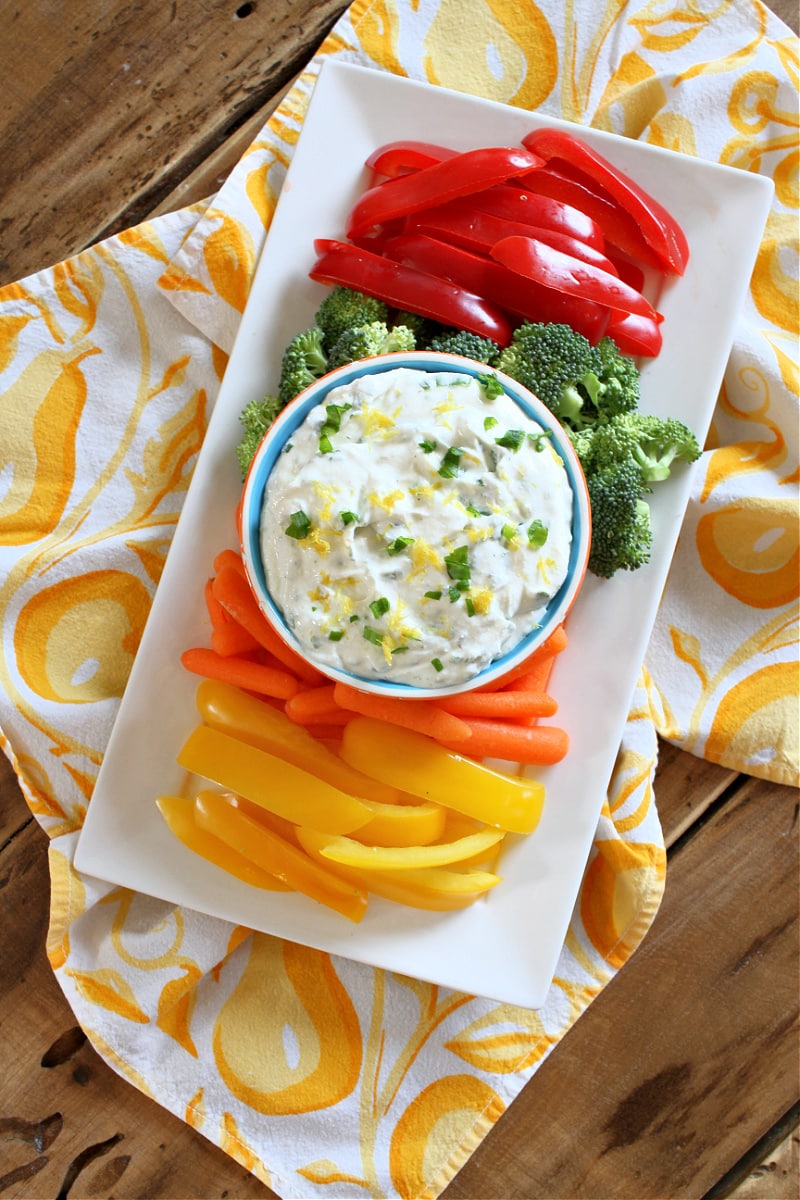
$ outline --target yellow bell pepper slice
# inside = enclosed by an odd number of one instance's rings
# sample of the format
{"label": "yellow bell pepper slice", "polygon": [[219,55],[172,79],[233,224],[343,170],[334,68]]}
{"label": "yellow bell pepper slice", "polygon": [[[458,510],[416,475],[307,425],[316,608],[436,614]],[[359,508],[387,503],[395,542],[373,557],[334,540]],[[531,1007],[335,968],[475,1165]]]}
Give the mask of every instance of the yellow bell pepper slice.
{"label": "yellow bell pepper slice", "polygon": [[[382,871],[378,870],[362,871],[336,863],[331,863],[331,868],[344,879],[390,901],[416,908],[432,911],[450,911],[467,907],[502,881],[498,875],[486,871],[472,870],[452,870],[445,868],[424,868]],[[298,840],[312,858],[323,863],[330,862],[322,853],[329,837],[314,830],[299,828],[297,832]]]}
{"label": "yellow bell pepper slice", "polygon": [[342,792],[291,763],[218,730],[200,725],[192,732],[178,754],[178,762],[183,768],[238,794],[287,819],[332,833],[350,833],[372,818],[372,813],[361,800]]}
{"label": "yellow bell pepper slice", "polygon": [[503,831],[495,829],[485,829],[452,842],[419,846],[401,847],[366,845],[344,835],[328,835],[326,845],[319,843],[322,856],[334,863],[363,870],[380,870],[384,871],[443,866],[464,860],[485,852],[502,840],[505,835]]}
{"label": "yellow bell pepper slice", "polygon": [[195,819],[199,827],[220,840],[263,870],[273,874],[289,887],[334,910],[357,924],[366,911],[368,897],[364,890],[338,876],[310,858],[305,851],[295,846],[236,807],[232,798],[210,791],[202,791],[194,799]]}
{"label": "yellow bell pepper slice", "polygon": [[507,775],[448,750],[423,734],[368,717],[356,716],[345,726],[341,746],[341,757],[354,768],[381,781],[391,781],[405,791],[440,804],[500,829],[525,834],[532,832],[540,820],[546,791],[540,782]]}
{"label": "yellow bell pepper slice", "polygon": [[373,845],[403,847],[428,844],[440,838],[444,831],[447,811],[431,801],[418,804],[381,804],[371,801],[363,800],[373,815],[368,822],[353,832],[352,836],[358,841]]}
{"label": "yellow bell pepper slice", "polygon": [[157,797],[156,803],[167,825],[174,836],[193,852],[232,876],[251,886],[267,890],[282,891],[292,890],[286,883],[260,868],[219,839],[199,827],[194,820],[194,800],[188,797],[171,795]]}
{"label": "yellow bell pepper slice", "polygon": [[355,770],[304,728],[289,719],[284,712],[230,684],[210,679],[202,682],[196,691],[196,704],[204,724],[229,734],[288,761],[348,794],[384,803],[394,803],[401,797],[397,788],[378,781]]}

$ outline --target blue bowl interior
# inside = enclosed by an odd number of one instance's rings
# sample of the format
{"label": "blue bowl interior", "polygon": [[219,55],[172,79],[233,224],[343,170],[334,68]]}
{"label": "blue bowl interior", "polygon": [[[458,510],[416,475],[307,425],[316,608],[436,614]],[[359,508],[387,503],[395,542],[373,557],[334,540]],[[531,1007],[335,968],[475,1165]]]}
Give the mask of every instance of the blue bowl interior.
{"label": "blue bowl interior", "polygon": [[303,422],[313,407],[324,402],[332,389],[348,384],[364,373],[382,373],[402,367],[435,372],[459,373],[475,377],[489,373],[497,374],[508,394],[528,416],[552,432],[552,444],[562,458],[574,495],[571,549],[567,576],[559,591],[551,598],[541,624],[513,648],[493,661],[468,683],[439,689],[419,688],[403,683],[363,678],[344,671],[335,672],[328,668],[320,668],[326,674],[385,695],[431,697],[486,684],[503,674],[532,651],[562,619],[573,598],[576,580],[583,577],[587,560],[590,523],[588,501],[582,471],[564,430],[551,413],[510,378],[484,365],[434,352],[417,351],[358,361],[333,371],[313,384],[282,411],[265,436],[256,454],[245,482],[241,534],[244,560],[262,609],[290,646],[305,657],[305,653],[286,624],[282,612],[273,601],[267,583],[260,547],[260,523],[265,488],[274,464],[295,431]]}

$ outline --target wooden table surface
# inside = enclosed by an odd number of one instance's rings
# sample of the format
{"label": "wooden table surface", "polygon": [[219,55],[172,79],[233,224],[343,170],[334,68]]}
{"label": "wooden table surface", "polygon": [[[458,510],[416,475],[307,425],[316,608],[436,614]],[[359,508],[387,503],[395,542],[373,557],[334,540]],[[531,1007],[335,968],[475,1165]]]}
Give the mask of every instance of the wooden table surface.
{"label": "wooden table surface", "polygon": [[[446,1200],[665,1198],[745,1196],[771,1200],[798,1195],[797,887],[798,793],[703,762],[663,745],[655,792],[669,853],[666,894],[654,926],[631,961],[576,1024],[444,1193]],[[104,0],[30,0],[24,5],[0,4],[0,284],[24,277],[140,220],[212,194],[344,8],[340,0],[256,0],[250,3]],[[121,1197],[143,1198],[270,1197],[272,1193],[208,1141],[117,1077],[88,1045],[52,974],[44,954],[49,888],[45,835],[29,812],[4,757],[0,757],[0,1196],[28,1198]],[[797,3],[781,0],[772,7],[797,31]],[[603,1065],[614,1060],[613,1087]]]}

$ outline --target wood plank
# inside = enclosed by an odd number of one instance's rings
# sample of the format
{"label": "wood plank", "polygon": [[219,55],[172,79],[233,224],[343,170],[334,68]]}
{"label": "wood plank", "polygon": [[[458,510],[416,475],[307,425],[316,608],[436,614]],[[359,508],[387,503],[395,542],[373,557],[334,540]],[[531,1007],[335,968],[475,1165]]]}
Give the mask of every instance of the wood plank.
{"label": "wood plank", "polygon": [[0,856],[7,843],[17,835],[25,825],[33,819],[20,791],[10,763],[4,753],[0,752]]}
{"label": "wood plank", "polygon": [[71,4],[56,20],[50,0],[31,0],[13,13],[13,35],[0,39],[0,74],[3,104],[0,125],[0,193],[3,197],[0,283],[11,281],[67,256],[103,236],[137,222],[301,69],[346,5],[340,0],[280,0],[242,6],[150,0]]}
{"label": "wood plank", "polygon": [[739,777],[737,772],[697,758],[659,739],[659,758],[654,784],[657,807],[667,847],[671,847],[719,798]]}
{"label": "wood plank", "polygon": [[664,902],[651,931],[632,959],[577,1023],[443,1195],[448,1200],[470,1200],[487,1194],[484,1181],[491,1180],[492,1194],[522,1200],[531,1196],[644,1200],[702,1196],[797,1101],[797,924],[798,911],[797,792],[745,778],[742,785],[670,859]]}
{"label": "wood plank", "polygon": [[279,105],[291,86],[291,82],[276,94],[193,170],[171,191],[165,196],[153,210],[152,216],[175,211],[209,197],[217,192],[245,152],[258,135],[268,119]]}

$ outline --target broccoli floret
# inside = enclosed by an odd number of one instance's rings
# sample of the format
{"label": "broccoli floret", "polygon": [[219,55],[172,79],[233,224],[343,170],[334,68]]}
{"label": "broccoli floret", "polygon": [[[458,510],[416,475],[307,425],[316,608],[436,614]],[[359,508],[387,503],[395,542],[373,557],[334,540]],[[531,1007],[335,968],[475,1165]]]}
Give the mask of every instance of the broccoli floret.
{"label": "broccoli floret", "polygon": [[315,324],[322,332],[322,345],[328,353],[346,330],[376,321],[386,322],[388,317],[388,307],[384,302],[356,290],[341,286],[335,286],[325,297],[315,315]]}
{"label": "broccoli floret", "polygon": [[244,436],[236,449],[236,453],[243,479],[246,475],[259,444],[262,438],[282,407],[279,397],[268,395],[260,400],[250,400],[240,415],[240,420],[244,428]]}
{"label": "broccoli floret", "polygon": [[278,396],[282,404],[288,403],[306,387],[328,370],[328,361],[323,346],[323,334],[319,327],[313,326],[294,337],[285,349],[282,360],[278,391]]}
{"label": "broccoli floret", "polygon": [[581,463],[585,474],[589,474],[593,464],[594,429],[588,426],[577,430],[567,429],[566,431],[574,449]]}
{"label": "broccoli floret", "polygon": [[455,354],[492,366],[499,352],[499,345],[491,339],[483,337],[468,331],[461,331],[451,330],[434,337],[428,343],[427,348],[433,351]]}
{"label": "broccoli floret", "polygon": [[633,452],[644,480],[649,483],[660,481],[669,477],[673,463],[680,462],[693,463],[700,457],[701,449],[694,432],[677,418],[660,419],[651,415],[637,413],[628,415],[626,421],[631,423],[639,436],[637,449]]}
{"label": "broccoli floret", "polygon": [[397,325],[390,329],[384,321],[374,321],[345,330],[334,345],[328,357],[328,363],[331,370],[360,359],[393,352],[411,350],[415,349],[415,340],[413,332],[405,326]]}
{"label": "broccoli floret", "polygon": [[407,310],[395,310],[391,317],[391,326],[403,325],[413,332],[415,339],[415,349],[425,349],[429,348],[431,340],[439,335],[453,332],[452,328],[444,325],[432,319]]}
{"label": "broccoli floret", "polygon": [[639,372],[635,361],[622,354],[611,338],[604,338],[594,347],[586,337],[565,324],[524,322],[514,332],[510,345],[501,351],[495,365],[534,392],[562,423],[575,430],[636,408],[639,398]]}
{"label": "broccoli floret", "polygon": [[623,354],[611,338],[603,337],[592,349],[589,377],[584,377],[582,382],[598,418],[608,418],[624,412],[634,411],[638,405],[640,397],[640,378],[638,366],[633,359]]}
{"label": "broccoli floret", "polygon": [[649,507],[643,496],[641,478],[637,467],[631,458],[616,464],[589,471],[587,481],[592,517],[592,533],[588,569],[601,578],[609,578],[619,570],[635,570],[649,561],[652,536]]}
{"label": "broccoli floret", "polygon": [[695,436],[688,427],[675,418],[660,418],[635,411],[624,413],[590,427],[569,431],[570,440],[579,458],[587,481],[592,515],[592,540],[588,567],[592,573],[607,578],[620,569],[634,570],[649,560],[651,542],[650,510],[646,497],[655,483],[668,477],[674,461],[692,462],[700,455],[700,448]]}
{"label": "broccoli floret", "polygon": [[595,430],[592,450],[594,462],[599,466],[609,465],[623,458],[631,458],[638,468],[643,486],[668,479],[675,461],[694,462],[702,452],[695,435],[685,424],[675,418],[661,418],[636,411],[623,413],[600,425]]}
{"label": "broccoli floret", "polygon": [[393,324],[389,330],[387,339],[382,353],[413,351],[416,347],[416,338],[413,330],[408,327],[401,324]]}
{"label": "broccoli floret", "polygon": [[582,411],[588,396],[579,390],[579,383],[592,368],[592,346],[586,338],[566,324],[522,322],[513,333],[511,343],[499,352],[495,366],[516,380],[531,391],[564,423],[577,428],[582,424]]}

